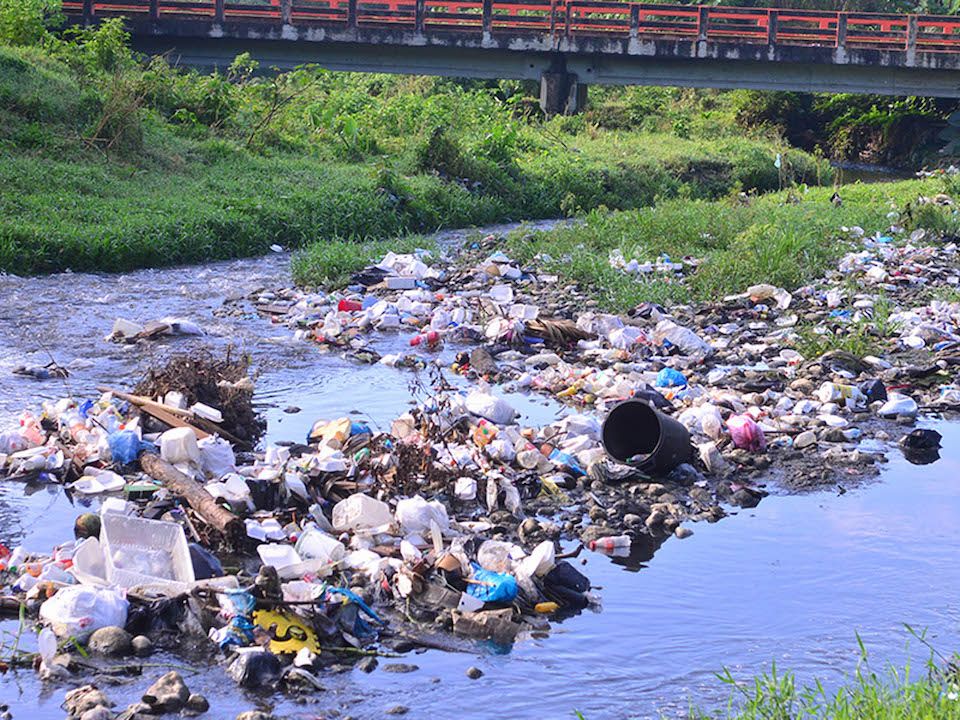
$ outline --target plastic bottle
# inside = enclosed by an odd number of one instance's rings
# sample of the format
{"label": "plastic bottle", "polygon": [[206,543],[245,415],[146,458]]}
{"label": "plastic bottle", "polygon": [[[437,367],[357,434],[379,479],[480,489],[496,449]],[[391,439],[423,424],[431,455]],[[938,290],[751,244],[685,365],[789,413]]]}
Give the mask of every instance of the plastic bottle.
{"label": "plastic bottle", "polygon": [[497,435],[499,431],[497,427],[486,420],[480,420],[474,431],[473,436],[474,441],[479,447],[483,447],[490,443]]}
{"label": "plastic bottle", "polygon": [[431,330],[411,338],[410,342],[410,346],[417,346],[424,344],[429,348],[433,348],[440,344],[441,338],[440,333],[435,330]]}
{"label": "plastic bottle", "polygon": [[843,400],[845,404],[848,408],[861,407],[865,406],[868,402],[867,398],[861,390],[855,386],[826,382],[821,385],[817,392],[818,398],[824,403]]}
{"label": "plastic bottle", "polygon": [[589,542],[589,550],[610,551],[620,548],[629,548],[633,542],[629,535],[618,535],[620,536],[605,537]]}
{"label": "plastic bottle", "polygon": [[25,411],[19,418],[20,430],[21,434],[34,446],[38,446],[44,443],[46,438],[46,434],[43,430],[38,419],[29,411]]}

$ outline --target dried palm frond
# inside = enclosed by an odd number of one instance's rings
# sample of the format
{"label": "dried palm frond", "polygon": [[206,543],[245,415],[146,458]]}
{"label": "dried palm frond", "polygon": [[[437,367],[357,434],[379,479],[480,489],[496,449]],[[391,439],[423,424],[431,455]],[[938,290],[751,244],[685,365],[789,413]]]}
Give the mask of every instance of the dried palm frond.
{"label": "dried palm frond", "polygon": [[548,344],[561,345],[568,345],[581,340],[595,339],[595,335],[578,327],[572,320],[555,318],[539,318],[526,322],[526,333],[535,337],[544,339]]}

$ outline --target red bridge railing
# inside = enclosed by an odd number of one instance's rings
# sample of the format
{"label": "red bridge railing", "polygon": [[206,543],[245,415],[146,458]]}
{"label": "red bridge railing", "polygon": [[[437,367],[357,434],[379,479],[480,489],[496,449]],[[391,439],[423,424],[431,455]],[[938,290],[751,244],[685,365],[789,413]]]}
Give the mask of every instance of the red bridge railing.
{"label": "red bridge railing", "polygon": [[618,38],[697,40],[823,47],[867,48],[940,53],[960,52],[960,17],[702,6],[688,6],[590,0],[543,0],[539,2],[515,2],[511,0],[263,0],[120,0],[112,3],[93,0],[68,0],[62,4],[66,13],[92,20],[97,17],[122,15],[132,18],[278,22],[339,27],[411,29],[421,31],[472,34],[505,32],[557,36],[594,36]]}

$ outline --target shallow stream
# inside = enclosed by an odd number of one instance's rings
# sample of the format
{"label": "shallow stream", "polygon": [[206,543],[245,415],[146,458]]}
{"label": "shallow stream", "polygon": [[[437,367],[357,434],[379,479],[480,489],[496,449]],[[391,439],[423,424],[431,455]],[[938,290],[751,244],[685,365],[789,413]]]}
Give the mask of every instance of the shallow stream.
{"label": "shallow stream", "polygon": [[[231,719],[240,711],[267,704],[279,716],[295,718],[381,718],[390,707],[407,706],[409,718],[573,718],[576,709],[589,719],[683,717],[691,704],[721,708],[730,692],[714,675],[725,667],[744,680],[771,665],[834,685],[856,667],[858,631],[867,647],[872,665],[922,663],[929,652],[909,636],[903,624],[927,629],[934,644],[946,653],[960,648],[960,601],[951,596],[960,583],[960,424],[939,423],[944,439],[943,460],[925,467],[911,466],[895,452],[878,480],[851,489],[798,496],[775,495],[716,524],[694,524],[694,537],[641,550],[634,558],[615,560],[587,552],[585,572],[602,590],[603,612],[583,614],[555,625],[548,637],[522,639],[507,653],[479,644],[472,653],[423,652],[404,659],[420,668],[409,675],[351,670],[321,676],[326,689],[306,703],[242,693],[217,665],[184,677],[192,690],[210,697],[210,719]],[[357,364],[290,338],[290,332],[258,316],[242,298],[255,289],[289,285],[289,257],[280,254],[258,259],[116,275],[66,274],[35,279],[0,278],[0,425],[7,425],[26,406],[67,394],[88,395],[102,382],[128,388],[159,357],[201,345],[221,349],[230,344],[249,354],[260,373],[257,399],[267,410],[270,439],[301,439],[314,420],[356,412],[382,428],[410,402],[410,371]],[[57,486],[32,487],[12,482],[0,484],[0,542],[43,552],[72,537],[72,521],[80,511]],[[0,704],[8,704],[15,718],[62,718],[63,686],[44,688],[31,670],[0,675]],[[103,341],[117,315],[141,322],[166,315],[182,315],[208,329],[205,338],[174,338],[151,345],[121,346]],[[36,381],[10,375],[15,365],[44,365],[53,357],[72,371],[69,380]],[[163,670],[152,666],[140,677],[104,690],[120,707],[136,699]],[[529,422],[545,423],[564,409],[540,397],[510,397]],[[149,662],[188,666],[192,660],[158,655]],[[18,623],[6,620],[0,642],[9,642]],[[464,672],[474,664],[486,673],[480,680],[469,680]],[[294,415],[283,412],[291,404],[303,409]]]}

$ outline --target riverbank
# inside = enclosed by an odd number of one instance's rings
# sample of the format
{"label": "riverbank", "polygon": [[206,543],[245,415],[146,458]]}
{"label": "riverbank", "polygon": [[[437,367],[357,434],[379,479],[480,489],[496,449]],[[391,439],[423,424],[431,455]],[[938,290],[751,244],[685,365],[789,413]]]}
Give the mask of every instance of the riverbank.
{"label": "riverbank", "polygon": [[[895,217],[849,240],[862,255],[845,284],[832,275],[782,308],[775,288],[769,298],[742,297],[692,308],[670,307],[672,317],[716,345],[711,358],[688,364],[690,349],[637,342],[615,345],[635,332],[656,335],[656,317],[624,313],[618,318],[593,314],[599,345],[558,341],[545,347],[488,336],[486,328],[533,306],[579,320],[595,311],[585,289],[569,289],[533,262],[517,276],[503,258],[488,260],[506,239],[482,240],[456,263],[423,258],[435,271],[448,271],[441,284],[398,291],[381,286],[300,296],[282,278],[239,280],[224,267],[142,272],[135,277],[78,275],[12,280],[25,299],[54,304],[57,284],[74,282],[97,301],[93,313],[104,325],[89,329],[73,318],[51,321],[73,326],[52,349],[76,357],[90,345],[68,338],[106,334],[117,300],[146,281],[154,295],[123,311],[141,323],[161,313],[185,312],[211,335],[138,341],[131,347],[104,343],[94,362],[79,363],[70,387],[83,396],[103,379],[104,355],[116,377],[130,377],[129,368],[168,351],[254,338],[270,382],[269,442],[304,438],[318,418],[355,417],[385,430],[410,399],[400,369],[460,366],[451,375],[455,388],[474,388],[479,370],[466,368],[458,355],[483,343],[499,367],[501,397],[521,412],[520,426],[542,441],[550,427],[581,427],[557,417],[602,417],[602,405],[616,400],[603,392],[620,380],[670,399],[701,445],[716,441],[723,460],[736,465],[734,473],[692,458],[692,467],[663,480],[598,474],[608,463],[570,451],[590,472],[583,478],[561,454],[546,479],[563,482],[564,498],[524,496],[524,509],[542,530],[559,531],[561,549],[574,550],[575,540],[626,532],[637,541],[608,567],[602,557],[584,554],[591,581],[603,585],[604,614],[563,620],[521,638],[507,658],[473,650],[461,657],[434,651],[410,656],[419,667],[400,681],[377,669],[368,680],[361,669],[322,675],[339,694],[317,700],[323,706],[350,699],[373,715],[403,705],[412,715],[446,701],[450,686],[480,696],[501,693],[505,708],[529,701],[509,692],[519,673],[531,684],[577,673],[585,687],[609,689],[587,698],[544,690],[543,706],[565,713],[576,706],[591,718],[614,716],[625,702],[640,703],[649,717],[659,708],[688,705],[691,667],[698,667],[695,698],[717,693],[711,671],[739,656],[764,663],[783,646],[782,632],[803,646],[823,628],[831,633],[831,648],[846,629],[863,627],[844,611],[870,605],[887,623],[901,611],[902,587],[884,575],[931,498],[948,489],[955,437],[949,424],[920,426],[942,431],[945,458],[917,478],[892,442],[913,426],[908,414],[877,426],[870,411],[819,398],[819,380],[852,385],[877,372],[892,392],[912,394],[926,409],[948,378],[938,369],[900,354],[909,337],[887,325],[882,342],[894,368],[853,371],[846,357],[790,364],[797,357],[782,352],[792,315],[826,314],[820,325],[835,331],[870,325],[862,300],[888,293],[891,302],[910,307],[920,277],[935,289],[951,287],[950,241],[895,232],[887,243],[882,234]],[[725,436],[713,441],[704,422],[685,411],[710,402],[729,420],[746,403],[769,442],[766,452],[728,446]],[[773,498],[765,493],[786,487],[777,471],[825,469],[837,472],[814,477],[845,497],[826,503],[824,495]],[[247,698],[225,681],[222,667],[187,678],[191,688],[208,694],[223,708],[244,708]],[[61,540],[70,523],[33,523],[20,511],[9,526],[41,553]],[[668,699],[649,690],[663,685],[658,663],[637,672],[638,636],[646,639],[639,656],[682,658],[683,669]],[[469,437],[461,444],[482,463],[491,463],[508,477],[526,478],[522,468]],[[393,305],[409,314],[396,330],[370,328],[362,307],[372,296],[389,316]],[[923,525],[942,548],[950,548],[953,513],[947,519],[928,518]],[[678,269],[667,263],[653,269],[662,282],[686,282],[696,266],[692,258]],[[278,716],[296,715],[300,694],[295,691],[269,695]],[[897,581],[939,564],[930,550],[894,572]],[[652,561],[667,572],[643,572],[640,586],[610,573],[620,566],[635,571]],[[882,459],[890,459],[894,483],[862,484]],[[687,387],[658,384],[661,365],[686,374]],[[804,433],[779,433],[789,416],[802,415],[811,410]],[[944,318],[928,317],[906,329],[924,328],[924,345],[942,342],[930,327]],[[580,372],[585,357],[597,372],[562,386],[566,371]],[[444,343],[438,349],[427,337],[414,347],[408,341],[435,326]],[[622,647],[608,639],[612,627],[637,629]],[[484,679],[469,681],[458,662],[483,664]],[[23,379],[41,392],[62,394],[60,382]],[[36,507],[15,494],[16,483],[2,484],[15,507]],[[291,330],[254,320],[257,311],[273,320],[286,316]],[[496,525],[509,531],[521,520],[497,511]],[[35,502],[56,503],[58,485],[48,485]],[[473,314],[470,320],[446,317],[456,304]],[[877,517],[898,531],[878,540]],[[808,571],[780,563],[787,549],[805,554],[789,557]],[[118,689],[107,694],[126,704],[135,691]],[[930,623],[930,611],[908,617],[919,628]],[[429,693],[431,673],[441,676],[442,694]],[[173,281],[183,290],[170,297],[157,288]],[[64,501],[57,512],[71,520],[77,511]],[[524,395],[519,380],[525,373],[533,382]],[[949,347],[935,350],[937,361],[949,359]],[[836,617],[823,618],[826,597]],[[243,273],[250,264],[237,262],[232,272]],[[451,662],[465,677],[450,677]],[[514,427],[495,424],[505,437]],[[191,664],[176,654],[168,662]],[[810,649],[822,661],[819,644]]]}
{"label": "riverbank", "polygon": [[226,76],[174,72],[159,59],[143,65],[131,59],[120,27],[108,23],[69,42],[48,40],[49,49],[0,47],[0,270],[20,275],[69,270],[114,271],[263,254],[275,245],[290,249],[338,238],[376,240],[412,233],[519,219],[573,216],[598,208],[625,209],[647,206],[667,197],[715,199],[736,191],[767,191],[795,183],[829,183],[833,173],[827,164],[766,136],[731,127],[715,136],[605,128],[560,118],[546,122],[529,107],[521,90],[508,85],[462,85],[439,79],[341,75],[309,68],[267,79],[253,76],[253,64],[241,57]]}
{"label": "riverbank", "polygon": [[[872,232],[898,221],[909,230],[922,226],[941,234],[955,233],[960,223],[952,207],[917,201],[953,188],[940,179],[850,185],[840,188],[800,188],[758,196],[746,195],[714,201],[666,198],[653,207],[623,212],[595,211],[574,222],[546,231],[517,230],[507,235],[500,247],[521,264],[530,263],[567,281],[592,290],[592,297],[601,309],[621,313],[644,301],[667,304],[709,300],[737,292],[750,285],[762,282],[792,289],[820,276],[854,245],[841,228],[859,226]],[[386,245],[333,242],[312,245],[293,258],[294,281],[307,286],[343,287],[348,271],[355,271],[384,252]],[[667,282],[655,275],[623,272],[623,265],[632,259],[640,263],[653,263],[665,256],[679,262],[688,256],[697,260],[684,282]],[[425,244],[416,238],[406,240],[401,247],[409,248]]]}

